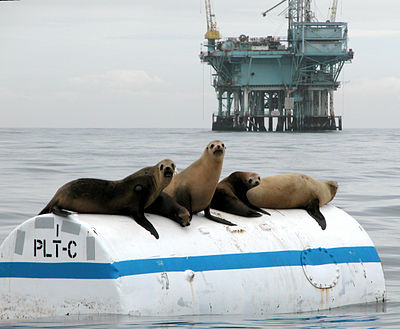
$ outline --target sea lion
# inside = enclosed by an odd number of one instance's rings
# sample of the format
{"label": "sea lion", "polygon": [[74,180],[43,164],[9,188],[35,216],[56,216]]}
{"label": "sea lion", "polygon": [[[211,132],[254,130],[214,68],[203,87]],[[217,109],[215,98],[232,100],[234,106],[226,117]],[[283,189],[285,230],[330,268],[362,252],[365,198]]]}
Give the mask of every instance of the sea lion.
{"label": "sea lion", "polygon": [[191,216],[188,210],[184,207],[177,203],[174,199],[164,192],[161,192],[157,198],[150,206],[145,209],[146,212],[160,215],[171,219],[178,223],[184,227],[190,225]]}
{"label": "sea lion", "polygon": [[153,226],[144,215],[144,209],[154,202],[164,188],[170,183],[175,169],[175,165],[172,160],[166,159],[161,161],[154,166],[146,167],[132,174],[121,180],[112,181],[106,180],[87,178],[81,178],[67,183],[57,190],[54,196],[44,209],[38,215],[52,212],[58,215],[66,217],[72,211],[80,213],[112,214],[132,217],[136,222],[147,230],[158,239],[159,235]]}
{"label": "sea lion", "polygon": [[189,211],[191,218],[194,213],[204,211],[205,217],[217,222],[228,225],[236,225],[226,220],[210,214],[210,204],[216,188],[221,172],[226,146],[220,141],[216,140],[209,143],[204,150],[200,158],[194,162],[188,167],[173,177],[172,181],[163,191]]}
{"label": "sea lion", "polygon": [[326,221],[319,208],[332,200],[336,194],[338,186],[337,182],[332,180],[324,181],[320,181],[304,174],[294,173],[284,174],[262,178],[260,185],[248,191],[247,195],[249,202],[258,207],[277,209],[300,208],[305,209],[317,222],[324,231],[326,227]]}
{"label": "sea lion", "polygon": [[232,173],[227,177],[220,181],[217,186],[211,204],[211,208],[246,217],[258,217],[263,215],[259,212],[270,215],[269,213],[251,204],[248,200],[246,194],[248,190],[259,185],[260,183],[260,178],[257,173],[237,171]]}

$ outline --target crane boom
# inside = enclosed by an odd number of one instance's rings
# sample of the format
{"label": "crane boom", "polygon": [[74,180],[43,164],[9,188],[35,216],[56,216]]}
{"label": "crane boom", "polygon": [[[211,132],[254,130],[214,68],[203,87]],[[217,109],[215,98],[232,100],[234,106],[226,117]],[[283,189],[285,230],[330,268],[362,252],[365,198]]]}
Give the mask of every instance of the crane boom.
{"label": "crane boom", "polygon": [[212,12],[211,4],[211,0],[205,0],[205,5],[207,24],[207,31],[204,38],[213,40],[220,39],[220,34],[216,27],[215,16]]}
{"label": "crane boom", "polygon": [[271,11],[275,8],[279,6],[281,4],[285,2],[287,0],[283,0],[281,1],[277,4],[267,10],[262,13],[263,16],[266,16],[267,13]]}
{"label": "crane boom", "polygon": [[332,4],[330,10],[331,8],[331,13],[330,20],[331,22],[335,22],[336,20],[336,14],[337,10],[338,0],[332,0]]}

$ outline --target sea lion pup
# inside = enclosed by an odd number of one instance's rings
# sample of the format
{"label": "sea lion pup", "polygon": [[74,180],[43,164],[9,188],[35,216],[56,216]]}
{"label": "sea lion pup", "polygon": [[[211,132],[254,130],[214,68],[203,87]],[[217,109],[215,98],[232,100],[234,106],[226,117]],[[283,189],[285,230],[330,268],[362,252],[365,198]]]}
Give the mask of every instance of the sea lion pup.
{"label": "sea lion pup", "polygon": [[57,190],[54,196],[44,209],[38,215],[52,212],[58,215],[65,217],[69,215],[71,211],[82,213],[125,215],[133,218],[136,222],[147,230],[158,239],[159,235],[153,226],[144,215],[144,209],[154,202],[162,190],[170,183],[175,169],[175,165],[172,160],[166,159],[161,161],[154,166],[146,167],[132,174],[121,180],[112,181],[88,178],[81,178],[67,183]]}
{"label": "sea lion pup", "polygon": [[221,173],[226,146],[220,141],[216,140],[209,143],[203,152],[200,158],[194,162],[188,167],[173,177],[172,181],[163,191],[170,196],[189,211],[191,218],[194,213],[204,211],[205,217],[217,222],[228,225],[236,225],[226,220],[210,214],[210,204],[213,196]]}
{"label": "sea lion pup", "polygon": [[248,190],[259,185],[260,183],[260,178],[257,173],[237,171],[232,173],[227,177],[220,181],[217,186],[211,204],[211,208],[246,217],[257,217],[262,216],[259,212],[270,215],[269,213],[251,204],[248,200],[246,194]]}
{"label": "sea lion pup", "polygon": [[332,200],[336,194],[338,186],[337,182],[332,180],[326,181],[320,181],[304,174],[294,173],[284,174],[262,178],[260,185],[248,191],[247,194],[248,200],[257,207],[277,209],[300,208],[305,209],[317,222],[324,231],[326,227],[326,221],[319,208]]}

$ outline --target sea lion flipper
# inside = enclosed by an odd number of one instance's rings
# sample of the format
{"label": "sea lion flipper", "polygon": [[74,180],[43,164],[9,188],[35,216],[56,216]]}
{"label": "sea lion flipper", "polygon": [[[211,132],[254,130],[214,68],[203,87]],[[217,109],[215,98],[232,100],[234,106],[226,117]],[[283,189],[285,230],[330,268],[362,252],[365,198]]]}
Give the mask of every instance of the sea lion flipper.
{"label": "sea lion flipper", "polygon": [[51,212],[61,217],[67,217],[73,213],[64,209],[62,209],[57,206],[53,206],[51,209]]}
{"label": "sea lion flipper", "polygon": [[258,211],[259,212],[260,212],[269,216],[270,216],[272,215],[268,212],[260,208],[252,208]]}
{"label": "sea lion flipper", "polygon": [[47,206],[41,210],[38,214],[38,216],[44,214],[50,213],[51,211],[49,205],[45,205]]}
{"label": "sea lion flipper", "polygon": [[263,215],[248,207],[245,203],[238,199],[238,197],[228,192],[224,189],[219,189],[217,188],[215,192],[212,200],[210,206],[212,208],[233,214],[246,217],[259,217]]}
{"label": "sea lion flipper", "polygon": [[131,216],[137,223],[148,231],[157,239],[159,239],[159,234],[149,220],[142,214],[141,214],[136,213]]}
{"label": "sea lion flipper", "polygon": [[51,201],[47,206],[38,213],[38,216],[44,214],[52,213],[61,217],[67,217],[72,214],[70,213],[72,212],[62,209],[56,205],[54,205]]}
{"label": "sea lion flipper", "polygon": [[178,223],[183,227],[190,225],[191,216],[188,210],[184,207],[179,204],[171,197],[165,192],[161,192],[155,201],[146,209],[146,213],[147,212],[160,215],[168,218]]}
{"label": "sea lion flipper", "polygon": [[242,198],[242,202],[250,208],[258,212],[260,212],[267,215],[271,216],[272,215],[268,212],[256,206],[251,203],[250,202],[245,194]]}
{"label": "sea lion flipper", "polygon": [[260,217],[263,215],[262,214],[258,212],[250,207],[249,207],[240,200],[235,197],[233,198],[226,198],[225,202],[224,209],[220,209],[220,210],[224,211],[241,216],[248,217]]}
{"label": "sea lion flipper", "polygon": [[263,215],[258,212],[254,210],[250,209],[249,209],[246,215],[246,217],[260,217]]}
{"label": "sea lion flipper", "polygon": [[322,229],[323,230],[325,230],[327,225],[326,222],[325,218],[321,212],[320,211],[319,206],[319,202],[318,198],[314,198],[310,203],[305,209],[308,213],[309,215],[315,219]]}
{"label": "sea lion flipper", "polygon": [[264,214],[271,216],[272,215],[268,212],[260,208],[250,204],[249,202],[248,206],[250,209],[254,209],[253,210],[261,213]]}
{"label": "sea lion flipper", "polygon": [[216,216],[213,216],[210,212],[210,206],[204,209],[204,211],[205,217],[213,221],[223,224],[231,226],[235,226],[237,225],[231,222]]}

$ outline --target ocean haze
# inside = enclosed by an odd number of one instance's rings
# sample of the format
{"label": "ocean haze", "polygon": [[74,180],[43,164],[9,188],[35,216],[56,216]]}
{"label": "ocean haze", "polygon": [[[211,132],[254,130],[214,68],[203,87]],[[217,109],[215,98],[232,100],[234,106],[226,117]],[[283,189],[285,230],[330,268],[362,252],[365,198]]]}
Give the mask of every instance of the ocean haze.
{"label": "ocean haze", "polygon": [[[170,0],[132,1],[122,0],[109,1],[67,0],[50,1],[42,0],[0,2],[0,41],[2,48],[0,55],[0,127],[116,127],[211,128],[211,114],[217,110],[216,94],[210,84],[210,68],[200,63],[199,56],[206,29],[204,1]],[[340,79],[344,82],[335,94],[335,110],[337,115],[343,115],[344,128],[359,127],[398,127],[400,123],[399,99],[400,91],[400,67],[396,65],[399,53],[400,25],[397,15],[398,1],[388,0],[383,6],[379,1],[339,1],[337,19],[349,23],[349,47],[356,51],[353,63],[345,65]],[[258,0],[238,1],[212,0],[217,23],[223,37],[245,34],[253,36],[286,35],[287,23],[283,15],[284,5],[262,18],[261,12],[274,5],[273,1],[262,3]],[[321,21],[327,19],[330,0],[320,0],[313,3],[312,9]]]}

